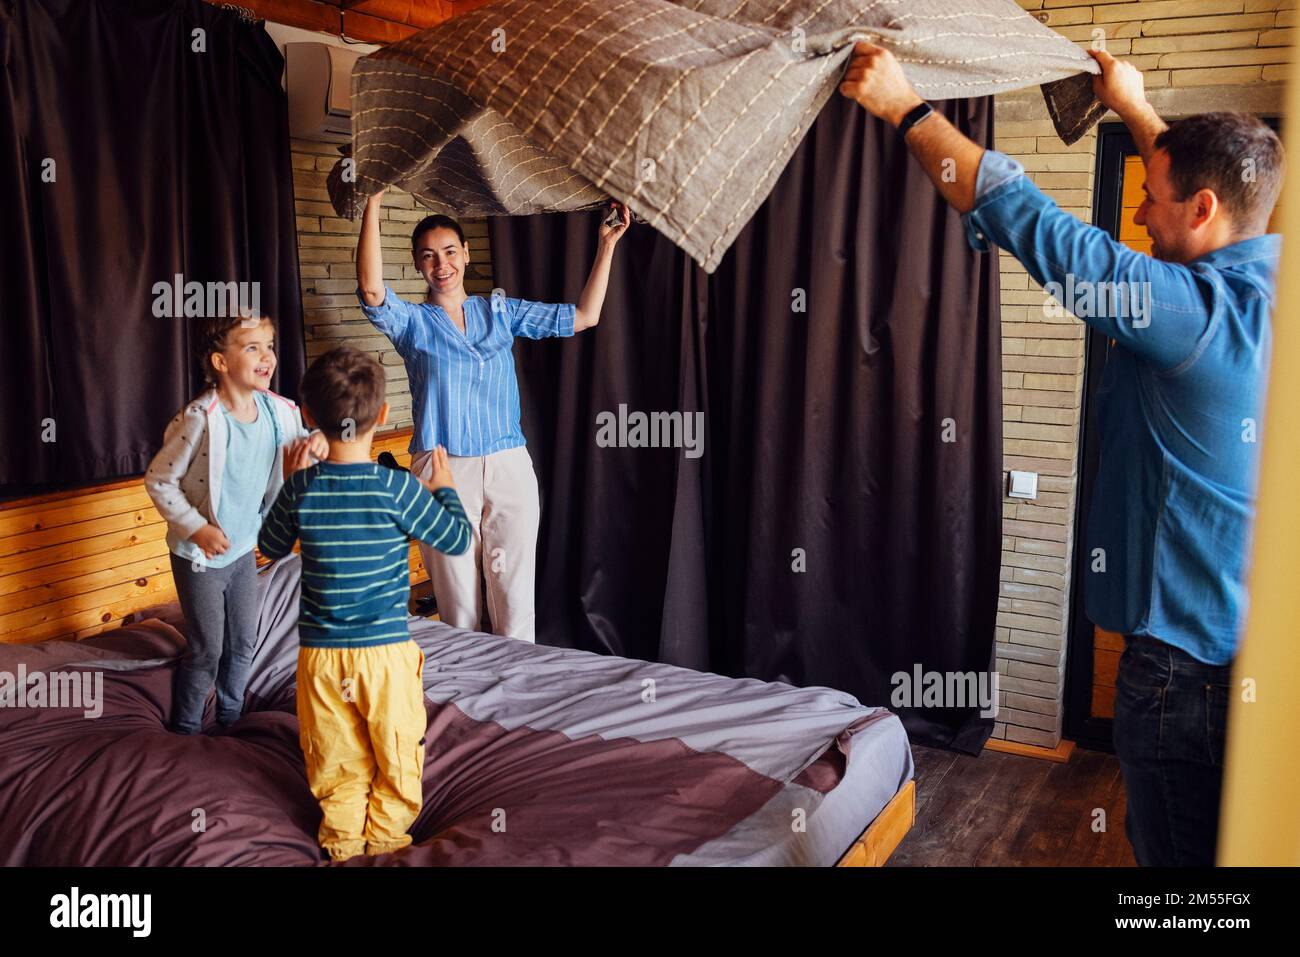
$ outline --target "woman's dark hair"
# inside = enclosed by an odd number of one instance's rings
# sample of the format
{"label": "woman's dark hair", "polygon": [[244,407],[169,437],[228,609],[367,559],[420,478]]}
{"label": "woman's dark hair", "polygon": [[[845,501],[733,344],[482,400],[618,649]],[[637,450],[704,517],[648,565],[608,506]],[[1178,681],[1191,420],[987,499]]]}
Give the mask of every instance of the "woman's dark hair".
{"label": "woman's dark hair", "polygon": [[416,250],[420,239],[424,233],[432,229],[445,228],[453,230],[457,235],[461,244],[464,245],[466,241],[463,229],[457,221],[445,215],[435,214],[426,217],[419,222],[414,229],[411,236],[412,252]]}

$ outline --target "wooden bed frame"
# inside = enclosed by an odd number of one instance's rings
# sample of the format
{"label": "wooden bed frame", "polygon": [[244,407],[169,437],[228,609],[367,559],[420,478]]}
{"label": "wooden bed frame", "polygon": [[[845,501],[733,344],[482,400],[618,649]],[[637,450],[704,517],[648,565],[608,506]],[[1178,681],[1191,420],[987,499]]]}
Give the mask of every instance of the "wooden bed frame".
{"label": "wooden bed frame", "polygon": [[910,830],[915,820],[915,780],[909,780],[854,842],[837,863],[837,867],[882,867]]}
{"label": "wooden bed frame", "polygon": [[[125,617],[145,607],[176,600],[165,536],[166,526],[144,489],[141,477],[70,490],[0,502],[0,643],[31,643],[54,639],[82,639],[121,626]],[[408,427],[375,437],[373,455],[389,450],[403,466],[409,463],[408,443],[412,431]],[[413,586],[428,580],[415,544],[408,552]]]}

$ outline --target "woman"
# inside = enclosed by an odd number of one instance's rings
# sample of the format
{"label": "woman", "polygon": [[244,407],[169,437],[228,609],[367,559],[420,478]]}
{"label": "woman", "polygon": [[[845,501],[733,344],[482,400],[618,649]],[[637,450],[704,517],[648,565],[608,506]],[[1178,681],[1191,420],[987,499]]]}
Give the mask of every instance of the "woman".
{"label": "woman", "polygon": [[520,426],[519,394],[511,348],[515,336],[534,338],[570,335],[598,325],[615,245],[630,223],[630,212],[617,202],[618,224],[601,223],[597,256],[577,304],[546,304],[494,295],[490,299],[465,294],[464,275],[471,254],[460,225],[449,217],[434,214],[419,222],[412,234],[412,260],[429,287],[423,303],[402,301],[384,284],[380,230],[381,192],[368,198],[357,250],[358,295],[365,316],[391,340],[406,364],[413,403],[412,472],[427,479],[435,447],[446,447],[457,490],[473,530],[473,546],[463,555],[451,557],[420,544],[421,556],[430,575],[442,620],[456,627],[478,630],[482,614],[479,580],[482,568],[491,627],[497,634],[535,642],[535,555],[540,513],[537,481]]}

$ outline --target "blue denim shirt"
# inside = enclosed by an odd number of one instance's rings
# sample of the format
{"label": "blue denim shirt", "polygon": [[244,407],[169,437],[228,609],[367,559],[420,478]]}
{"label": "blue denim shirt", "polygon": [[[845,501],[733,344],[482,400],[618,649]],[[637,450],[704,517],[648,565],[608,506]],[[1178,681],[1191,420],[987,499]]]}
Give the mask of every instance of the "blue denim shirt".
{"label": "blue denim shirt", "polygon": [[1020,164],[998,152],[986,151],[979,169],[975,208],[964,217],[968,240],[976,250],[986,250],[990,241],[1015,256],[1069,310],[1113,341],[1095,401],[1101,456],[1087,529],[1088,569],[1084,592],[1088,618],[1109,631],[1155,637],[1211,665],[1228,663],[1234,655],[1246,608],[1246,581],[1257,480],[1264,391],[1271,350],[1271,317],[1281,237],[1271,233],[1226,246],[1184,265],[1160,261],[1128,249],[1101,230],[1063,212],[1026,177]]}

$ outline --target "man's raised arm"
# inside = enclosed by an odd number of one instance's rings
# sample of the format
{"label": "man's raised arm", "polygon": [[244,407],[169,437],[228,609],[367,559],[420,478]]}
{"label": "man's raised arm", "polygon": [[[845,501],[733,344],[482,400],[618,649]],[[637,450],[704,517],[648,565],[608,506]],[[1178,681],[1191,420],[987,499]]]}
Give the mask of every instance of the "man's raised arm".
{"label": "man's raised arm", "polygon": [[[978,173],[985,150],[960,132],[944,117],[935,112],[918,123],[906,133],[907,144],[946,201],[960,212],[967,213],[976,205]],[[913,109],[923,104],[892,52],[864,42],[857,43],[839,90],[869,111],[897,128]],[[1151,157],[1156,137],[1167,127],[1145,98],[1141,73],[1130,64],[1117,60],[1105,51],[1089,51],[1102,68],[1102,74],[1093,78],[1093,89],[1099,100],[1126,122],[1144,162]]]}
{"label": "man's raised arm", "polygon": [[1134,140],[1144,164],[1148,163],[1155,149],[1155,138],[1168,127],[1146,99],[1141,72],[1127,62],[1119,61],[1105,51],[1089,51],[1101,67],[1103,73],[1093,78],[1094,93],[1107,108],[1116,113],[1126,125]]}
{"label": "man's raised arm", "polygon": [[[968,212],[975,206],[977,173],[985,150],[956,129],[946,118],[936,113],[932,113],[907,131],[906,142],[927,174],[947,202],[960,212]],[[893,54],[883,48],[861,41],[856,47],[839,89],[842,94],[856,101],[871,113],[898,128],[910,112],[924,103],[905,76],[901,66]]]}
{"label": "man's raised arm", "polygon": [[[1177,366],[1190,355],[1210,320],[1207,296],[1189,269],[1134,252],[1113,239],[1109,234],[1061,210],[1024,176],[1023,167],[1008,156],[979,146],[935,111],[923,116],[926,108],[890,51],[859,42],[839,90],[894,127],[907,124],[904,135],[910,150],[946,201],[963,215],[969,243],[982,251],[991,242],[1018,259],[1032,278],[1058,300],[1070,299],[1061,293],[1083,280],[1089,289],[1105,287],[1110,306],[1094,310],[1085,303],[1062,303],[1080,319],[1166,370]],[[1141,74],[1133,67],[1097,51],[1103,73],[1092,82],[1101,101],[1126,120],[1145,159],[1153,154],[1155,140],[1165,126],[1144,98]]]}

